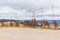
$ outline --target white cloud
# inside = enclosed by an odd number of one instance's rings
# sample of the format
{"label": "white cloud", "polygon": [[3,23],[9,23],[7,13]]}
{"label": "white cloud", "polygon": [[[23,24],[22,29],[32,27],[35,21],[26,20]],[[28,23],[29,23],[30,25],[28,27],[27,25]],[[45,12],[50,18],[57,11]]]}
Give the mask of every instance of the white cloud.
{"label": "white cloud", "polygon": [[[54,5],[55,7],[56,5],[56,8],[54,8],[54,14],[56,17],[54,18],[59,20],[60,18],[60,16],[58,17],[55,15],[60,15],[60,6],[60,0],[54,0],[52,1],[54,2],[50,2],[53,0],[4,0],[0,0],[0,5],[1,3],[0,8],[0,19],[21,19],[19,20],[24,19],[24,20],[27,19],[32,19],[34,17],[25,17],[28,16],[32,16],[34,14],[32,13],[31,12],[34,8],[37,9],[38,9],[36,13],[37,16],[39,15],[40,17],[35,17],[38,19],[40,19],[41,17],[41,14],[43,15],[42,19],[43,18],[44,19],[54,19],[50,16],[47,15],[53,15],[52,12],[52,8],[51,7],[53,3]],[[44,8],[43,12],[41,13],[41,9],[42,8]],[[57,6],[58,6],[59,6],[58,8]],[[14,7],[14,5],[15,5],[15,6]],[[49,9],[49,7],[50,7],[50,8]],[[17,9],[16,10],[16,8],[17,8]],[[21,9],[20,10],[20,8],[21,8]],[[44,16],[44,15],[45,15],[46,16]],[[29,12],[29,11],[30,11],[30,12]]]}
{"label": "white cloud", "polygon": [[0,7],[0,19],[16,19],[21,18],[22,19],[24,15],[25,18],[25,14],[23,14],[27,11],[23,10],[17,10],[10,7]]}
{"label": "white cloud", "polygon": [[[34,13],[31,13],[24,9],[25,10],[18,10],[11,8],[13,7],[8,7],[4,6],[6,7],[0,7],[0,19],[14,19],[18,20],[16,19],[21,20],[26,20],[24,19],[29,20],[30,18],[30,21],[33,17],[32,18],[33,14]],[[50,10],[46,10],[46,12],[41,13],[40,11],[39,13],[39,9],[36,13],[36,15],[34,15],[37,20],[45,19],[49,20],[53,20],[53,18],[52,16],[47,16],[49,15],[53,15],[51,10],[53,9],[48,9]],[[57,14],[55,15],[60,15],[60,14],[59,14],[60,13],[60,11],[57,9],[56,9],[54,13],[55,13]],[[55,20],[59,20],[60,18],[60,16],[59,17],[55,16],[57,17],[54,17]],[[57,11],[58,12],[59,12],[58,14]],[[41,16],[42,14],[42,18]],[[44,15],[45,15],[45,16],[44,17]]]}
{"label": "white cloud", "polygon": [[0,7],[0,13],[8,13],[16,11],[11,8],[11,7],[3,6],[5,7]]}

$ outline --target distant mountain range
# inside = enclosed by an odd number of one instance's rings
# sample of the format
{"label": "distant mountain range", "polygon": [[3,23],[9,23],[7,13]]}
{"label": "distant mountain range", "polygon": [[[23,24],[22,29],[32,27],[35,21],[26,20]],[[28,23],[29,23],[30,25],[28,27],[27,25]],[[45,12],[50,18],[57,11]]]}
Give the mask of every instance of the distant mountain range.
{"label": "distant mountain range", "polygon": [[22,22],[23,22],[23,20],[19,20],[7,19],[0,19],[0,22],[4,22],[11,21],[17,22],[15,21]]}
{"label": "distant mountain range", "polygon": [[[49,23],[52,24],[54,23],[54,20],[48,20]],[[57,24],[60,24],[60,20],[56,20]],[[37,22],[41,22],[41,20],[38,20],[37,21]],[[47,20],[42,20],[43,21],[45,22]]]}
{"label": "distant mountain range", "polygon": [[[0,22],[5,22],[12,21],[16,22],[16,21],[21,22],[28,21],[32,21],[30,20],[17,20],[9,19],[11,20],[7,19],[0,19]],[[49,23],[52,24],[54,23],[54,20],[48,20]],[[46,22],[45,21],[47,20],[37,20],[38,23],[42,21]],[[60,20],[56,20],[57,24],[60,24]]]}

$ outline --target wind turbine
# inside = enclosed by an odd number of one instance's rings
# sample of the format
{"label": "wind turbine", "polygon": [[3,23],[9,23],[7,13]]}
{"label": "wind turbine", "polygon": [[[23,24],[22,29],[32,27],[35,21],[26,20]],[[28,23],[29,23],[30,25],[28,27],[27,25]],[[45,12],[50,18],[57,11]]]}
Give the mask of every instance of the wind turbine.
{"label": "wind turbine", "polygon": [[35,11],[37,10],[33,9],[32,13],[34,14],[32,16],[33,18],[30,24],[30,26],[31,26],[35,27],[37,24],[37,22],[35,16]]}
{"label": "wind turbine", "polygon": [[14,16],[16,21],[16,25],[18,28],[19,24],[17,16],[17,13],[16,11]]}
{"label": "wind turbine", "polygon": [[54,22],[54,29],[57,29],[58,27],[58,25],[55,19],[54,18],[54,6],[52,4],[52,15]]}
{"label": "wind turbine", "polygon": [[54,29],[57,29],[58,27],[58,25],[55,19],[54,18],[54,2],[55,1],[51,0],[52,6],[52,15],[54,22]]}

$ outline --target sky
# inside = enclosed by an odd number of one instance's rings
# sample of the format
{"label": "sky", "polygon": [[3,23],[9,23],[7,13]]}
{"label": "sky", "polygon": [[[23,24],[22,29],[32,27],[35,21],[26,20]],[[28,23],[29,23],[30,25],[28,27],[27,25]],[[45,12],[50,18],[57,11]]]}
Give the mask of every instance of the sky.
{"label": "sky", "polygon": [[[22,20],[30,20],[35,17],[37,20],[43,20],[41,19],[52,20],[60,20],[60,0],[0,0],[0,19],[9,19]],[[53,10],[52,8],[53,6]],[[35,12],[35,16],[34,14]]]}

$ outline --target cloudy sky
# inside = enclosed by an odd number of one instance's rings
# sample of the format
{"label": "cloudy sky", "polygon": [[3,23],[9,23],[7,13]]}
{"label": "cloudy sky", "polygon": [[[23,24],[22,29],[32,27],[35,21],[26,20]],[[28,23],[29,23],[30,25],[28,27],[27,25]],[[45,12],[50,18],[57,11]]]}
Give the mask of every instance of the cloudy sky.
{"label": "cloudy sky", "polygon": [[[60,0],[0,0],[0,19],[16,19],[17,20],[18,19],[18,20],[28,20],[28,19],[32,19],[34,17],[37,19],[41,20],[42,19],[52,20],[54,18],[55,20],[60,20]],[[53,7],[53,10],[52,10],[52,7]],[[35,15],[34,14],[35,13]],[[54,11],[53,10],[54,10]],[[54,14],[54,15],[53,15]]]}

